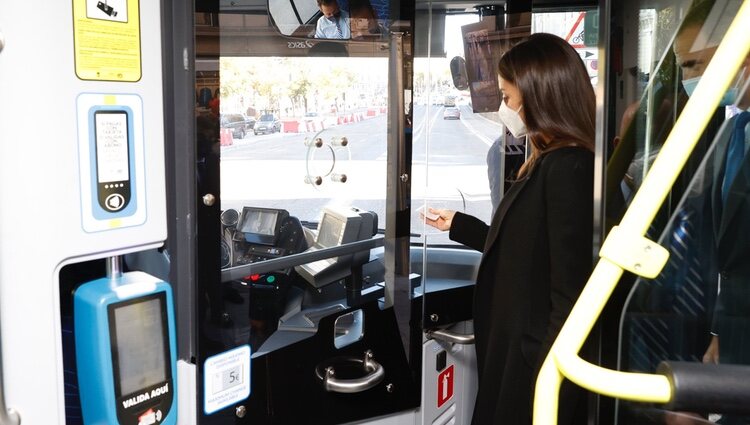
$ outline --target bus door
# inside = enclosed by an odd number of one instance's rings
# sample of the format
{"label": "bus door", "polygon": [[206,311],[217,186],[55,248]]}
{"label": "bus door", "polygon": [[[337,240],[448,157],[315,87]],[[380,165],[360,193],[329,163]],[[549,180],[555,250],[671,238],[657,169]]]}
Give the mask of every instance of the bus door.
{"label": "bus door", "polygon": [[195,14],[195,101],[197,208],[197,269],[195,366],[197,370],[196,412],[200,423],[303,424],[345,423],[392,415],[414,416],[418,403],[418,368],[409,354],[410,287],[419,281],[409,276],[408,231],[411,146],[407,74],[411,66],[413,3],[394,0],[343,0],[327,2],[272,0],[260,5],[255,2],[222,2],[212,5],[199,4]]}

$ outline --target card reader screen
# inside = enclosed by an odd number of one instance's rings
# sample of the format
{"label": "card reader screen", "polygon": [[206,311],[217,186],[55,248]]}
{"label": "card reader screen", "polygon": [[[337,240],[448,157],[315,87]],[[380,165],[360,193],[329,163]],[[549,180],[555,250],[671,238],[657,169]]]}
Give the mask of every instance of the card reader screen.
{"label": "card reader screen", "polygon": [[127,115],[126,111],[96,111],[95,116],[95,129],[96,151],[98,183],[104,183],[125,181],[129,180],[129,164]]}
{"label": "card reader screen", "polygon": [[114,308],[114,323],[117,360],[114,367],[118,368],[120,396],[125,396],[165,381],[167,377],[166,364],[167,348],[165,338],[166,333],[164,328],[166,324],[161,298],[152,298]]}
{"label": "card reader screen", "polygon": [[251,210],[247,208],[243,210],[243,216],[240,231],[244,233],[251,233],[271,236],[275,235],[278,212],[274,211]]}
{"label": "card reader screen", "polygon": [[333,215],[325,213],[322,218],[318,235],[316,240],[317,244],[323,247],[333,247],[341,244],[342,236],[344,230],[345,222],[336,218]]}

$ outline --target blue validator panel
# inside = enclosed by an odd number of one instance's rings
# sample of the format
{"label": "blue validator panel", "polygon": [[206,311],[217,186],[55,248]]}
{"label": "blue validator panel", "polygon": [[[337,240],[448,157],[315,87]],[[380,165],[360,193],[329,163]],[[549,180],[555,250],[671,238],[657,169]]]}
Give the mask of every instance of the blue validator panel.
{"label": "blue validator panel", "polygon": [[174,425],[177,418],[176,385],[176,345],[172,291],[169,284],[143,272],[128,272],[114,282],[107,277],[86,283],[76,290],[74,296],[74,324],[79,387],[84,422],[88,425]]}

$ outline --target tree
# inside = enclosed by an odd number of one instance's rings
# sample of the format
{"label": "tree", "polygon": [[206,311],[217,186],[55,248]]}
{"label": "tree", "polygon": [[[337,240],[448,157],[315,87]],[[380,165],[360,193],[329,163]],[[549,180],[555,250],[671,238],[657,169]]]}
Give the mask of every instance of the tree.
{"label": "tree", "polygon": [[296,115],[296,110],[300,102],[304,102],[304,112],[307,113],[308,95],[312,89],[313,83],[310,79],[307,72],[303,72],[293,78],[289,85],[288,92]]}
{"label": "tree", "polygon": [[257,68],[254,62],[249,58],[225,58],[220,61],[221,94],[222,98],[228,101],[232,101],[237,98],[247,98],[249,103],[254,104],[259,78],[257,74]]}
{"label": "tree", "polygon": [[350,89],[356,80],[356,77],[354,73],[348,69],[342,68],[333,68],[319,77],[318,82],[319,92],[323,94],[324,99],[331,103],[334,103],[338,111],[339,108],[338,98],[339,100],[342,93]]}

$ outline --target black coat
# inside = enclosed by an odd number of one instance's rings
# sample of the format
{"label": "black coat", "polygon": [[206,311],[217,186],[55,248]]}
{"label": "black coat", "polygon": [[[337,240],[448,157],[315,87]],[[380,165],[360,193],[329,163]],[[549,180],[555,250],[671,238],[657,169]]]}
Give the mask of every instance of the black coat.
{"label": "black coat", "polygon": [[[544,154],[529,175],[513,185],[503,199],[489,227],[482,220],[457,212],[450,229],[450,238],[483,252],[477,278],[473,311],[479,379],[479,388],[472,424],[477,425],[497,425],[530,424],[533,389],[539,369],[563,323],[585,284],[592,268],[593,194],[593,153],[581,148],[565,147]],[[585,407],[580,389],[566,382],[560,402],[560,425],[570,424],[579,407]]]}
{"label": "black coat", "polygon": [[731,139],[735,117],[727,123],[727,130],[718,139],[714,158],[712,182],[712,203],[714,239],[720,282],[720,290],[714,315],[713,331],[719,335],[719,351],[721,363],[750,364],[750,277],[750,211],[750,155],[745,155],[742,165],[730,188],[726,204],[721,202],[721,190],[728,146]]}

